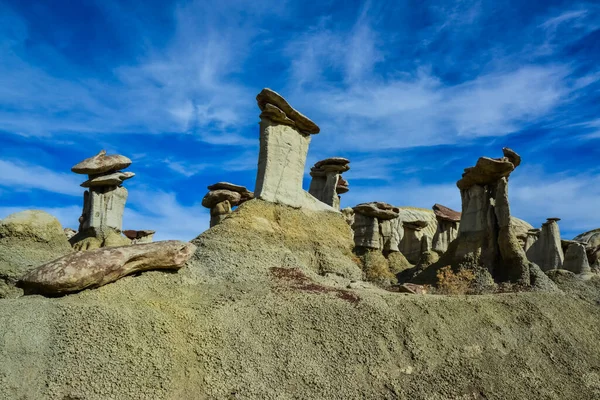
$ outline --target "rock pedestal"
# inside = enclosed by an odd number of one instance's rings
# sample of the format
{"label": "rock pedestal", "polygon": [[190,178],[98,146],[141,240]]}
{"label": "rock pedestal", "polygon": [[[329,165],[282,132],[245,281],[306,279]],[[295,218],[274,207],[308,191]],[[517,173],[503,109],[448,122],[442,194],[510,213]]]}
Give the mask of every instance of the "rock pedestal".
{"label": "rock pedestal", "polygon": [[123,215],[128,193],[122,184],[125,180],[132,178],[135,174],[131,172],[123,172],[119,170],[129,167],[131,159],[121,155],[107,155],[104,149],[95,156],[87,159],[72,167],[72,171],[79,174],[88,174],[88,179],[80,185],[89,189],[84,192],[83,211],[79,219],[80,223],[78,233],[71,238],[70,242],[76,250],[87,250],[101,247],[118,246],[129,244],[129,240],[121,235]]}
{"label": "rock pedestal", "polygon": [[439,254],[442,254],[446,252],[450,243],[457,238],[461,215],[461,213],[439,204],[435,204],[433,208],[438,224],[437,229],[432,241],[432,250]]}
{"label": "rock pedestal", "polygon": [[467,168],[457,185],[460,190],[462,202],[462,210],[457,239],[450,244],[447,253],[428,271],[424,271],[421,279],[434,279],[436,269],[449,265],[456,269],[460,267],[482,271],[494,278],[496,282],[511,282],[527,285],[531,284],[530,264],[512,226],[508,198],[508,177],[520,163],[521,159],[514,151],[504,148],[504,157],[496,159],[481,157],[474,167]]}
{"label": "rock pedestal", "polygon": [[211,220],[210,221],[210,228],[221,222],[228,214],[232,212],[232,207],[238,206],[245,202],[254,198],[254,193],[250,191],[245,187],[227,182],[218,182],[218,183],[208,186],[209,191],[202,200],[202,205],[210,209]]}
{"label": "rock pedestal", "polygon": [[339,157],[333,157],[317,162],[311,169],[310,174],[312,178],[309,189],[309,193],[322,202],[334,208],[339,210],[340,206],[340,194],[345,193],[349,190],[348,183],[340,175],[349,170],[349,160]]}
{"label": "rock pedestal", "polygon": [[255,192],[256,197],[263,200],[299,208],[305,208],[317,211],[337,211],[330,206],[319,201],[302,189],[302,183],[307,153],[312,134],[319,134],[319,128],[315,123],[291,107],[283,97],[269,89],[263,89],[256,98],[261,111],[260,118],[260,145],[258,167]]}
{"label": "rock pedestal", "polygon": [[[390,241],[392,240],[392,226],[390,222],[394,219],[398,217],[398,209],[386,203],[380,202],[373,202],[371,203],[363,203],[354,207],[354,222],[353,226],[355,243],[355,247],[363,247],[382,250],[387,248],[388,250],[393,247]],[[383,229],[380,225],[383,224]]]}
{"label": "rock pedestal", "polygon": [[422,252],[423,238],[426,238],[424,243],[428,248],[424,251],[429,251],[431,244],[431,239],[423,235],[422,230],[428,225],[428,221],[417,220],[415,221],[407,221],[403,222],[403,227],[404,233],[399,245],[399,249],[409,262],[413,264],[417,263],[421,257]]}
{"label": "rock pedestal", "polygon": [[559,227],[557,222],[561,219],[555,218],[549,218],[543,225],[538,239],[527,251],[527,256],[530,261],[538,265],[543,271],[547,271],[555,269],[562,269],[564,258],[561,241]]}

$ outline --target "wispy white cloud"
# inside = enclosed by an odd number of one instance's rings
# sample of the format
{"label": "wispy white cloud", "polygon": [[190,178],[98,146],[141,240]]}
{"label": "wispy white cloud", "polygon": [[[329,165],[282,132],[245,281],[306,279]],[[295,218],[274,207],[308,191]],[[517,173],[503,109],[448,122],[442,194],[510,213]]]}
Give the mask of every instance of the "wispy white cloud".
{"label": "wispy white cloud", "polygon": [[71,173],[62,173],[53,171],[47,168],[22,162],[15,162],[0,159],[0,185],[13,190],[30,190],[35,189],[55,193],[76,196],[82,195],[84,190],[78,186],[84,180]]}
{"label": "wispy white cloud", "polygon": [[597,171],[580,172],[568,171],[557,173],[551,173],[545,172],[542,166],[531,166],[516,170],[510,182],[510,189],[511,207],[513,214],[521,216],[538,227],[548,218],[553,217],[563,218],[559,224],[564,237],[569,239],[580,233],[600,227],[600,216],[596,213],[600,191],[600,176]]}
{"label": "wispy white cloud", "polygon": [[204,231],[209,228],[210,217],[209,210],[199,204],[183,205],[179,202],[175,193],[158,191],[143,191],[137,190],[130,192],[130,202],[124,214],[123,223],[124,229],[132,229],[136,230],[149,229],[156,230],[155,239],[160,240],[174,239],[189,241]]}
{"label": "wispy white cloud", "polygon": [[[382,82],[365,82],[342,88],[310,91],[303,91],[304,96],[312,101],[303,104],[303,108],[312,109],[314,114],[322,117],[325,122],[321,124],[324,134],[335,136],[338,148],[345,150],[355,149],[358,142],[362,151],[375,151],[379,149],[401,148],[456,143],[469,138],[505,136],[515,132],[545,116],[572,91],[566,79],[568,69],[558,65],[540,66],[529,65],[518,69],[485,75],[464,83],[452,86],[446,85],[425,70],[420,71],[414,76]],[[321,111],[327,111],[327,118]]]}
{"label": "wispy white cloud", "polygon": [[190,177],[196,175],[212,166],[208,164],[185,162],[187,161],[177,161],[170,159],[166,159],[162,161],[169,169],[177,173],[186,177]]}
{"label": "wispy white cloud", "polygon": [[[425,61],[415,70],[396,71],[392,69],[382,72],[375,68],[379,61],[385,61],[385,51],[379,33],[374,30],[367,12],[359,15],[353,29],[346,31],[332,28],[327,18],[288,44],[289,49],[303,48],[309,50],[300,54],[289,52],[291,81],[289,89],[293,102],[319,123],[324,133],[336,138],[337,148],[347,152],[359,147],[361,151],[370,152],[384,149],[457,143],[476,138],[505,136],[535,125],[552,124],[555,119],[553,111],[576,100],[581,89],[600,80],[600,76],[593,73],[583,76],[574,76],[574,65],[558,60],[553,63],[535,61],[527,52],[532,44],[526,40],[517,49],[508,50],[495,47],[487,50],[498,54],[489,65],[470,78],[459,82],[448,82],[437,76],[432,66]],[[467,1],[454,8],[437,7],[436,13],[450,16],[430,34],[442,36],[444,30],[453,29],[457,26],[477,24],[482,12],[480,1]],[[546,26],[527,27],[525,31],[547,30],[554,25],[572,25],[587,13],[582,11],[548,19]],[[315,139],[315,146],[320,150],[329,144]],[[547,34],[537,35],[532,41],[545,40]],[[585,33],[579,32],[568,39],[574,40]],[[444,67],[433,62],[436,69]],[[470,29],[467,34],[476,34]]]}
{"label": "wispy white cloud", "polygon": [[569,10],[561,12],[559,15],[550,18],[543,22],[540,26],[545,29],[552,32],[556,31],[557,27],[564,23],[576,21],[588,15],[588,11],[585,9],[579,9],[575,10]]}
{"label": "wispy white cloud", "polygon": [[[254,110],[254,90],[235,78],[249,54],[248,50],[261,32],[258,25],[265,14],[278,10],[281,4],[272,7],[243,5],[237,1],[227,1],[212,5],[202,1],[191,1],[175,8],[173,15],[175,30],[165,49],[158,51],[149,43],[139,43],[144,51],[134,63],[114,67],[113,73],[116,80],[108,81],[86,76],[57,52],[51,52],[53,57],[72,69],[68,78],[58,76],[29,62],[25,43],[28,35],[26,24],[14,13],[0,12],[9,25],[21,28],[8,39],[0,38],[0,102],[5,106],[0,112],[0,126],[8,132],[26,135],[47,135],[57,132],[100,133],[185,133],[194,133],[204,142],[225,145],[247,145],[249,141],[240,134],[239,129]],[[236,9],[253,16],[244,20]],[[106,6],[113,14],[122,9]],[[224,137],[219,131],[227,129],[230,133]]]}

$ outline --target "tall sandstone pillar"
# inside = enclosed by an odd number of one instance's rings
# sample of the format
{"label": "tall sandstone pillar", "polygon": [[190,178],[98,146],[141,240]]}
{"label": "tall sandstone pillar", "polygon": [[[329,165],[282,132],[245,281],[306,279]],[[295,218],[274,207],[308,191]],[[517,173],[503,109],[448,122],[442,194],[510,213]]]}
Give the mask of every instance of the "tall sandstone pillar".
{"label": "tall sandstone pillar", "polygon": [[270,89],[263,89],[257,96],[258,105],[261,111],[260,118],[260,147],[255,193],[256,198],[297,208],[305,208],[318,211],[336,211],[334,208],[318,200],[302,189],[302,184],[308,148],[311,140],[311,135],[319,133],[319,127],[313,122],[290,106],[284,98]]}

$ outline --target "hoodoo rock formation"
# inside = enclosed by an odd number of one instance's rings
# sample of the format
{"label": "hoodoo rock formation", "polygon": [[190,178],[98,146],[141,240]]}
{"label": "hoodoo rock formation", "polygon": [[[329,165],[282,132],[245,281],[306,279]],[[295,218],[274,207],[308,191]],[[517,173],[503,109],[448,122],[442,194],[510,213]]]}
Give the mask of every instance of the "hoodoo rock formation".
{"label": "hoodoo rock formation", "polygon": [[555,269],[561,269],[564,261],[564,255],[561,242],[560,231],[558,224],[559,218],[548,218],[547,222],[543,223],[538,239],[531,245],[527,251],[527,256],[530,261],[538,265],[543,271],[547,271]]}
{"label": "hoodoo rock formation", "polygon": [[446,252],[450,243],[457,238],[461,215],[461,213],[439,204],[434,204],[433,209],[436,216],[438,223],[437,229],[432,241],[432,249],[439,254],[442,254]]}
{"label": "hoodoo rock formation", "polygon": [[[379,226],[380,222],[392,220],[398,217],[398,209],[384,202],[373,202],[371,203],[362,203],[354,207],[354,222],[353,226],[355,246],[372,249],[381,249],[392,246],[389,242],[392,236],[382,237]],[[386,233],[389,230],[385,229]]]}
{"label": "hoodoo rock formation", "polygon": [[202,200],[202,205],[210,209],[211,220],[210,221],[210,228],[221,222],[228,214],[232,212],[232,208],[240,205],[245,202],[254,198],[254,193],[243,186],[237,185],[227,182],[219,182],[212,185],[208,186],[209,191]]}
{"label": "hoodoo rock formation", "polygon": [[340,207],[340,194],[348,192],[349,189],[348,184],[340,175],[349,170],[349,160],[341,157],[334,157],[319,161],[311,168],[310,174],[312,178],[309,189],[309,193],[322,202],[338,210]]}
{"label": "hoodoo rock formation", "polygon": [[436,263],[416,277],[416,281],[431,281],[438,269],[450,264],[454,269],[463,268],[473,269],[479,274],[486,274],[496,282],[510,282],[522,285],[529,285],[550,290],[555,288],[554,284],[540,271],[538,266],[528,261],[522,246],[518,241],[515,227],[510,215],[508,196],[508,178],[521,161],[520,156],[509,148],[503,148],[504,157],[496,159],[481,157],[474,167],[466,168],[462,177],[457,183],[462,199],[462,209],[458,237],[449,245],[446,254]]}
{"label": "hoodoo rock formation", "polygon": [[260,145],[255,194],[256,198],[267,201],[295,207],[318,211],[338,211],[332,207],[320,201],[302,189],[303,176],[309,144],[311,140],[311,135],[320,133],[319,127],[313,122],[290,106],[284,98],[277,93],[269,89],[263,89],[257,96],[258,105],[261,111],[260,118]]}
{"label": "hoodoo rock formation", "polygon": [[105,150],[101,150],[96,156],[86,159],[72,167],[72,171],[78,174],[87,174],[89,179],[80,185],[89,189],[84,192],[83,211],[79,220],[80,224],[77,234],[69,240],[75,250],[88,250],[103,247],[122,246],[130,243],[126,237],[121,235],[123,214],[128,194],[127,190],[122,186],[123,181],[133,177],[134,173],[120,171],[132,164],[130,159],[121,155],[107,155]]}
{"label": "hoodoo rock formation", "polygon": [[[0,399],[128,399],[352,399],[562,399],[595,400],[599,398],[600,280],[597,271],[600,254],[600,231],[581,235],[580,241],[561,241],[556,219],[550,219],[539,232],[526,222],[511,217],[508,199],[508,178],[522,160],[513,150],[505,149],[502,159],[480,158],[457,183],[462,198],[462,214],[437,204],[430,210],[372,202],[340,210],[335,198],[349,188],[340,175],[348,160],[330,159],[315,164],[310,194],[302,190],[302,176],[311,135],[319,132],[318,127],[267,88],[256,97],[261,111],[259,164],[255,195],[244,187],[225,182],[210,185],[202,203],[211,210],[211,227],[188,243],[173,241],[146,243],[154,231],[123,231],[121,222],[127,191],[120,185],[134,174],[121,171],[131,163],[126,157],[101,153],[73,167],[74,172],[90,175],[83,185],[87,189],[76,248],[94,250],[74,252],[58,220],[40,211],[17,213],[0,221],[0,298],[0,322]],[[526,254],[546,265],[556,284]],[[123,235],[128,245],[111,248]]]}
{"label": "hoodoo rock formation", "polygon": [[403,235],[400,243],[399,250],[406,258],[410,263],[415,264],[418,262],[421,257],[422,251],[422,241],[425,237],[426,243],[428,236],[422,234],[422,230],[428,226],[428,221],[416,220],[414,221],[407,221],[403,222]]}

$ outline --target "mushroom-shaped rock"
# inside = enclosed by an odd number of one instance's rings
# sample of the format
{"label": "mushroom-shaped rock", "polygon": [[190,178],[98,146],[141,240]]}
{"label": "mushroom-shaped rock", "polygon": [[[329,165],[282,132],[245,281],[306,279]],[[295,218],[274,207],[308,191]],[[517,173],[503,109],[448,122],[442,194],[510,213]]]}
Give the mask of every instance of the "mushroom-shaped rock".
{"label": "mushroom-shaped rock", "polygon": [[103,175],[92,178],[82,183],[80,186],[86,188],[90,187],[111,186],[118,186],[122,184],[126,180],[131,178],[136,175],[132,172],[123,172],[119,171],[107,175]]}
{"label": "mushroom-shaped rock", "polygon": [[82,174],[94,175],[112,171],[116,171],[127,168],[132,162],[129,158],[121,155],[107,155],[105,150],[101,150],[97,155],[84,160],[77,164],[71,168],[72,172]]}
{"label": "mushroom-shaped rock", "polygon": [[439,254],[442,254],[446,252],[450,243],[458,236],[458,231],[461,213],[439,204],[436,204],[432,207],[438,222],[437,229],[433,237],[432,244],[432,249]]}
{"label": "mushroom-shaped rock", "polygon": [[301,133],[308,134],[316,134],[320,132],[319,127],[311,120],[296,110],[280,95],[274,91],[268,88],[264,88],[256,97],[258,105],[261,111],[268,116],[269,119],[276,121],[282,124],[296,127]]}
{"label": "mushroom-shaped rock", "polygon": [[240,201],[242,197],[240,193],[229,190],[219,189],[217,190],[213,190],[207,193],[203,199],[202,204],[204,207],[211,208],[222,202],[227,200],[232,205],[237,205]]}
{"label": "mushroom-shaped rock", "polygon": [[[485,186],[493,183],[504,177],[508,177],[516,167],[510,160],[520,163],[520,157],[515,152],[511,150],[510,157],[504,157],[496,159],[485,157],[480,157],[475,166],[473,167],[466,168],[461,179],[456,183],[460,190],[464,190],[476,185]],[[505,155],[507,152],[505,148]]]}
{"label": "mushroom-shaped rock", "polygon": [[428,221],[418,220],[414,221],[406,221],[403,223],[405,228],[411,229],[419,231],[428,226]]}
{"label": "mushroom-shaped rock", "polygon": [[[315,211],[339,212],[339,208],[319,200],[318,198],[303,190],[303,180],[307,154],[312,134],[319,133],[319,128],[310,120],[295,110],[278,94],[269,89],[263,89],[257,97],[258,106],[261,110],[260,119],[260,141],[257,174],[254,194],[257,199],[303,209]],[[335,181],[331,186],[335,190]]]}
{"label": "mushroom-shaped rock", "polygon": [[348,159],[340,157],[332,157],[317,162],[311,169],[311,176],[321,176],[327,173],[342,173],[348,171],[350,168],[348,164],[351,162]]}
{"label": "mushroom-shaped rock", "polygon": [[436,203],[432,208],[438,220],[441,220],[453,222],[460,222],[461,214],[460,212],[451,209],[442,205]]}
{"label": "mushroom-shaped rock", "polygon": [[161,269],[180,269],[193,254],[197,246],[190,243],[175,241],[164,241],[153,243],[102,249],[73,253],[43,265],[27,273],[19,282],[19,286],[25,289],[27,294],[45,294],[49,295],[64,294],[102,286],[115,281],[129,274],[143,271]]}
{"label": "mushroom-shaped rock", "polygon": [[368,203],[362,203],[352,208],[356,213],[371,217],[380,219],[381,220],[385,220],[397,218],[399,215],[399,209],[387,203],[381,202],[372,202]]}
{"label": "mushroom-shaped rock", "polygon": [[339,209],[340,203],[340,199],[339,195],[348,191],[348,185],[346,181],[342,179],[341,174],[349,170],[349,160],[339,157],[333,157],[317,162],[311,169],[310,174],[312,178],[309,189],[310,194],[320,201],[336,209]]}
{"label": "mushroom-shaped rock", "polygon": [[[211,191],[222,190],[226,190],[239,193],[241,196],[241,198],[238,205],[246,201],[250,200],[254,198],[254,193],[243,186],[227,182],[218,182],[214,184],[207,187]],[[231,205],[236,205],[235,203]]]}
{"label": "mushroom-shaped rock", "polygon": [[349,190],[349,185],[347,181],[340,176],[338,179],[338,181],[336,187],[336,193],[339,194],[343,194],[348,192]]}
{"label": "mushroom-shaped rock", "polygon": [[338,165],[344,168],[350,163],[350,160],[346,158],[340,157],[329,157],[331,158],[324,159],[319,161],[315,163],[315,167],[319,168],[323,166],[334,165]]}
{"label": "mushroom-shaped rock", "polygon": [[[520,243],[516,236],[525,237],[526,229],[519,233],[515,227],[518,220],[511,217],[508,196],[508,177],[520,162],[520,156],[510,149],[503,149],[504,157],[496,159],[485,157],[479,158],[475,166],[466,169],[462,177],[457,183],[461,195],[462,209],[457,238],[449,245],[445,254],[439,261],[415,277],[414,281],[418,283],[429,283],[435,280],[436,272],[447,265],[451,265],[456,268],[460,266],[473,269],[476,274],[483,270],[497,282],[511,282],[529,286],[535,281],[523,248],[526,243]],[[525,227],[529,224],[518,224]]]}

